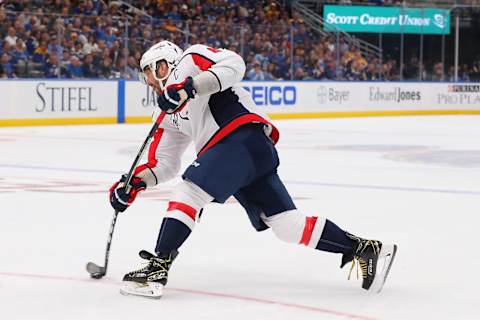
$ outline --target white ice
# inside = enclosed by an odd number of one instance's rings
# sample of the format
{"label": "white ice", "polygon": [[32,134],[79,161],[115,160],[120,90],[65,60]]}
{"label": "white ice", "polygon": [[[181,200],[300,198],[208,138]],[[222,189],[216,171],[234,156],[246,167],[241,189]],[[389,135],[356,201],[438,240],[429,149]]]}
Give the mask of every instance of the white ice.
{"label": "white ice", "polygon": [[[100,280],[90,279],[84,265],[90,260],[102,265],[108,229],[113,212],[108,203],[106,190],[130,165],[151,125],[116,125],[0,128],[0,319],[70,319],[210,319],[479,319],[480,301],[478,271],[480,267],[480,116],[446,116],[442,117],[404,117],[275,121],[282,132],[278,148],[281,159],[280,174],[299,208],[310,215],[323,215],[355,234],[398,244],[399,251],[384,289],[380,294],[370,294],[360,288],[360,279],[347,280],[348,269],[339,269],[340,256],[280,242],[270,231],[255,233],[240,205],[232,201],[224,205],[212,204],[207,207],[202,220],[184,246],[173,266],[164,298],[157,300],[121,296],[118,291],[123,274],[141,265],[137,252],[141,249],[153,250],[158,230],[174,181],[147,191],[130,209],[119,217],[114,236],[108,275]],[[183,160],[183,169],[194,158],[193,149],[189,149]]]}

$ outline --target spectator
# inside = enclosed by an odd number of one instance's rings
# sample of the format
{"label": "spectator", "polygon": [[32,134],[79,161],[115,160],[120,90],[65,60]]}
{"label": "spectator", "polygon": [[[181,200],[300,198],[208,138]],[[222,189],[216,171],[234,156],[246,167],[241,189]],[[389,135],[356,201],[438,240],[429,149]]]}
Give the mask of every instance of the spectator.
{"label": "spectator", "polygon": [[26,47],[22,39],[21,38],[17,38],[16,44],[12,51],[12,63],[16,66],[18,74],[23,73],[24,73],[28,61],[28,57],[26,53]]}
{"label": "spectator", "polygon": [[110,49],[109,48],[110,55],[111,60],[112,58],[112,62],[114,65],[117,64],[117,59],[119,58],[121,51],[120,41],[116,40],[112,42],[112,45]]}
{"label": "spectator", "polygon": [[92,51],[96,53],[98,52],[101,53],[106,49],[108,49],[104,40],[99,40],[97,39],[96,43],[93,44],[93,46]]}
{"label": "spectator", "polygon": [[15,78],[17,77],[14,71],[14,67],[10,60],[11,60],[9,55],[7,53],[3,53],[1,56],[0,61],[0,65],[2,66],[3,72],[7,78]]}
{"label": "spectator", "polygon": [[9,27],[7,32],[7,36],[4,39],[4,41],[8,42],[10,46],[12,46],[13,47],[16,43],[17,38],[15,29],[13,27]]}
{"label": "spectator", "polygon": [[137,64],[135,58],[132,56],[131,55],[128,59],[128,61],[127,65],[125,69],[125,73],[124,75],[125,79],[130,80],[134,80],[138,79],[138,73]]}
{"label": "spectator", "polygon": [[365,77],[366,78],[362,80],[373,81],[378,81],[379,79],[379,72],[376,63],[370,63],[366,68],[364,75]]}
{"label": "spectator", "polygon": [[24,26],[26,31],[31,31],[36,24],[37,26],[38,21],[36,16],[32,15],[30,16],[29,16],[27,21],[26,22]]}
{"label": "spectator", "polygon": [[268,56],[268,61],[275,63],[277,66],[285,64],[285,55],[283,54],[283,50],[281,53],[275,45],[270,52]]}
{"label": "spectator", "polygon": [[81,67],[81,73],[83,77],[88,78],[96,78],[98,77],[98,73],[96,68],[93,63],[93,55],[91,54],[87,54],[89,55],[86,55],[83,63]]}
{"label": "spectator", "polygon": [[[94,6],[93,1],[89,0],[85,2],[85,7],[83,13],[83,14],[88,15],[98,15],[99,9],[98,11],[98,6],[96,7]],[[95,1],[98,2],[100,1]]]}
{"label": "spectator", "polygon": [[307,80],[309,78],[302,67],[298,67],[295,69],[294,80]]}
{"label": "spectator", "polygon": [[113,67],[111,70],[111,74],[112,78],[116,79],[123,78],[125,67],[125,62],[124,58],[119,57],[117,60],[117,62]]}
{"label": "spectator", "polygon": [[118,31],[116,28],[112,27],[108,27],[105,36],[105,40],[108,46],[109,44],[111,45],[116,39],[117,41],[117,37],[115,34],[116,31]]}
{"label": "spectator", "polygon": [[325,70],[324,65],[322,60],[319,60],[315,66],[315,67],[312,73],[313,78],[319,80],[323,80],[327,78],[325,72]]}
{"label": "spectator", "polygon": [[474,64],[470,73],[469,77],[471,81],[480,82],[480,62],[478,62]]}
{"label": "spectator", "polygon": [[267,80],[276,80],[282,76],[279,73],[279,71],[276,64],[272,62],[268,64],[267,71]]}
{"label": "spectator", "polygon": [[[48,58],[44,66],[44,76],[47,78],[57,78],[62,75],[61,74],[61,68],[59,65],[58,57],[56,53],[50,53]],[[65,69],[63,73],[65,76]]]}
{"label": "spectator", "polygon": [[99,47],[97,46],[96,48],[95,45],[96,41],[93,35],[89,35],[86,41],[86,42],[83,43],[82,52],[85,56],[94,52],[98,50],[95,49]]}
{"label": "spectator", "polygon": [[303,50],[301,49],[299,49],[294,57],[294,62],[293,66],[295,71],[298,68],[302,68],[305,66],[305,62]]}
{"label": "spectator", "polygon": [[261,52],[256,54],[254,57],[255,60],[260,62],[262,69],[266,69],[268,66],[269,62],[267,49],[263,48]]}
{"label": "spectator", "polygon": [[253,65],[253,67],[247,74],[247,79],[250,80],[258,81],[259,80],[266,80],[267,76],[268,77],[263,71],[261,68],[261,64],[259,61],[255,61]]}
{"label": "spectator", "polygon": [[465,82],[470,81],[469,74],[469,69],[467,64],[464,64],[459,66],[458,75],[458,80],[462,82]]}
{"label": "spectator", "polygon": [[35,50],[32,58],[34,62],[39,63],[44,63],[46,59],[47,53],[48,55],[47,42],[42,40],[40,44]]}
{"label": "spectator", "polygon": [[59,38],[58,40],[56,35],[55,35],[53,36],[52,36],[51,40],[47,47],[48,53],[52,53],[53,52],[57,54],[57,55],[63,52],[63,48],[61,44]]}
{"label": "spectator", "polygon": [[181,16],[178,10],[178,6],[174,4],[169,12],[166,16],[167,19],[178,20],[182,19],[181,18]]}
{"label": "spectator", "polygon": [[68,64],[66,69],[67,75],[67,77],[72,79],[81,78],[82,76],[82,70],[81,66],[82,64],[80,60],[77,56],[72,56],[70,59],[70,63]]}
{"label": "spectator", "polygon": [[450,66],[448,69],[447,76],[447,81],[452,82],[456,81],[455,80],[455,70],[454,66]]}
{"label": "spectator", "polygon": [[[165,30],[169,32],[176,32],[177,30],[177,28],[172,19],[168,19],[162,27]],[[144,34],[144,38],[147,38],[150,33],[151,35],[151,31],[149,30],[144,30],[146,31]]]}
{"label": "spectator", "polygon": [[78,57],[79,59],[83,59],[84,57],[83,51],[83,47],[80,41],[76,41],[73,50],[71,50],[71,54]]}
{"label": "spectator", "polygon": [[66,50],[64,50],[61,59],[61,67],[65,69],[65,71],[67,67],[70,63],[70,60],[71,56],[70,51]]}
{"label": "spectator", "polygon": [[444,75],[444,68],[442,63],[440,62],[439,62],[434,65],[431,80],[434,81],[443,81],[445,76]]}
{"label": "spectator", "polygon": [[404,69],[404,79],[407,80],[418,80],[419,78],[419,67],[420,67],[418,59],[416,56],[412,56],[410,59],[409,63],[407,63]]}
{"label": "spectator", "polygon": [[343,36],[339,38],[339,42],[338,49],[340,50],[340,54],[342,55],[346,53],[344,52],[347,52],[349,48],[349,46],[345,41],[344,37]]}
{"label": "spectator", "polygon": [[10,42],[4,41],[2,45],[2,48],[0,50],[0,55],[4,53],[5,53],[9,55],[13,54],[11,52],[11,47],[9,43]]}
{"label": "spectator", "polygon": [[7,16],[3,7],[0,7],[0,35],[2,35],[6,33],[8,26],[9,25]]}
{"label": "spectator", "polygon": [[110,58],[104,58],[103,61],[102,65],[100,66],[99,71],[98,73],[100,78],[109,79],[112,77],[111,72],[112,67],[112,63]]}
{"label": "spectator", "polygon": [[354,46],[350,46],[347,51],[343,54],[342,59],[343,64],[347,64],[352,60],[354,59],[356,54],[356,50]]}
{"label": "spectator", "polygon": [[39,43],[38,42],[36,37],[34,33],[30,31],[27,31],[25,34],[27,40],[26,41],[26,45],[27,53],[29,56],[33,56],[34,53],[36,48],[37,48]]}

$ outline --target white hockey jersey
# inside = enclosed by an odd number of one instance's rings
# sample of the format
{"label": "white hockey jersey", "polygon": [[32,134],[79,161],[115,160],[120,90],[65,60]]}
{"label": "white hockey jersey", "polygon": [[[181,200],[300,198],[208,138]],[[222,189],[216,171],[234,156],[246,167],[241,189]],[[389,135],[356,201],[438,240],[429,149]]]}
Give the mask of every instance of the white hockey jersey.
{"label": "white hockey jersey", "polygon": [[[172,72],[166,82],[166,86],[179,83],[189,76],[194,77],[204,71],[211,72],[218,80],[220,91],[210,95],[197,96],[187,102],[186,106],[179,112],[170,115],[166,115],[155,135],[148,152],[148,163],[137,168],[136,174],[149,167],[155,176],[155,183],[145,181],[149,185],[166,181],[174,177],[180,169],[180,158],[189,144],[193,141],[197,154],[200,155],[242,125],[249,123],[264,123],[266,133],[275,144],[278,140],[279,136],[278,130],[268,121],[265,114],[258,112],[249,92],[244,89],[240,84],[245,72],[245,63],[239,55],[229,50],[212,48],[204,45],[197,44],[190,47],[185,51],[177,66]],[[160,114],[161,110],[157,107],[153,115],[154,122]]]}

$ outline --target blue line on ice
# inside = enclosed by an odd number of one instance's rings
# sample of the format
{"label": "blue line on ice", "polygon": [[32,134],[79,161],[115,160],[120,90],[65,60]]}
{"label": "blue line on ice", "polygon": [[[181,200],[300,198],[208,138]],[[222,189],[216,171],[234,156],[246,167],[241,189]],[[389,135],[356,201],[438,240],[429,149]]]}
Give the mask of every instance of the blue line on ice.
{"label": "blue line on ice", "polygon": [[[470,190],[440,189],[427,188],[409,187],[388,186],[376,185],[365,185],[357,184],[335,183],[304,181],[285,180],[284,182],[288,185],[302,185],[311,186],[328,187],[343,188],[362,189],[383,190],[396,191],[417,192],[440,193],[469,195],[480,195],[480,191]],[[38,166],[22,165],[0,164],[0,168],[12,168],[21,169],[42,170],[59,171],[82,172],[113,174],[122,174],[122,171],[109,170],[93,169],[70,168],[64,167],[52,167]]]}
{"label": "blue line on ice", "polygon": [[289,180],[284,182],[287,184],[308,185],[315,186],[332,187],[347,188],[364,189],[387,190],[399,191],[418,192],[443,193],[459,194],[474,195],[480,195],[480,191],[466,190],[442,189],[423,188],[413,187],[381,186],[383,185],[362,185],[356,184],[334,183],[315,182],[301,181],[295,181]]}
{"label": "blue line on ice", "polygon": [[39,166],[25,165],[0,164],[0,168],[5,168],[24,169],[39,170],[60,171],[81,172],[99,173],[116,174],[121,174],[124,172],[120,171],[111,170],[95,169],[85,169],[79,168],[57,167]]}

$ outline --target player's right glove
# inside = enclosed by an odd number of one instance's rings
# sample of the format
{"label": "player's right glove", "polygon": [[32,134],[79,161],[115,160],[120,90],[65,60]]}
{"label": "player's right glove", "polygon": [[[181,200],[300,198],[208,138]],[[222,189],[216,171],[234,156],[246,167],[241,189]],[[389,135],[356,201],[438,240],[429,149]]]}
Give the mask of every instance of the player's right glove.
{"label": "player's right glove", "polygon": [[196,94],[196,90],[194,89],[192,77],[187,77],[183,82],[176,84],[169,85],[163,92],[163,93],[158,96],[157,101],[159,108],[168,114],[174,113],[180,111],[183,107],[189,100],[194,98]]}
{"label": "player's right glove", "polygon": [[[111,206],[117,211],[122,212],[126,210],[134,201],[138,193],[146,189],[146,183],[137,177],[133,177],[129,183],[131,188],[128,194],[126,191],[126,186],[122,185],[126,180],[126,174],[124,174],[119,181],[112,185],[109,191],[109,197]],[[119,186],[121,184],[122,186]]]}

